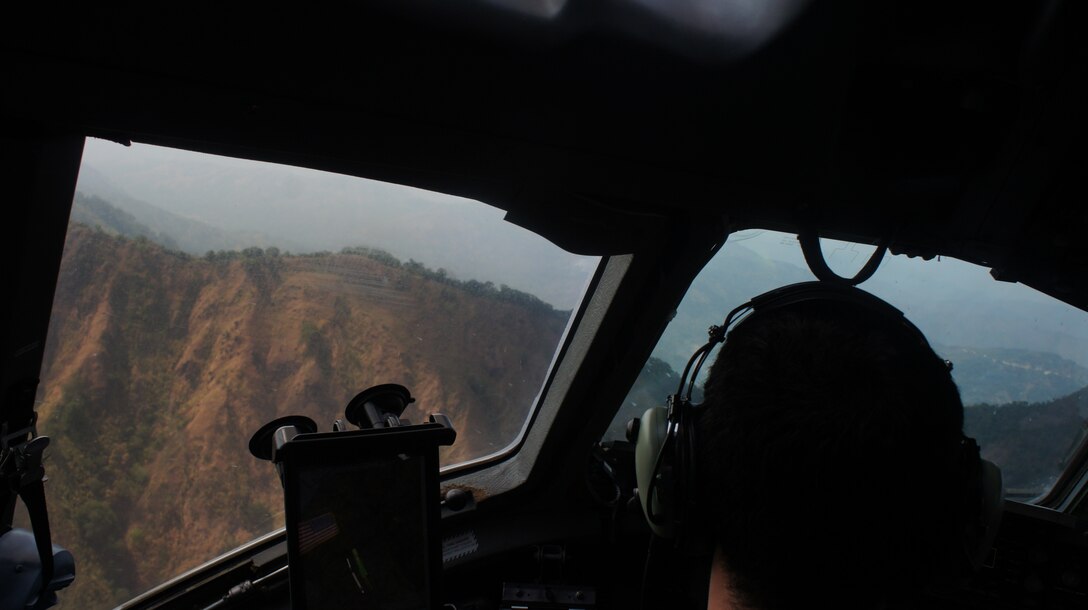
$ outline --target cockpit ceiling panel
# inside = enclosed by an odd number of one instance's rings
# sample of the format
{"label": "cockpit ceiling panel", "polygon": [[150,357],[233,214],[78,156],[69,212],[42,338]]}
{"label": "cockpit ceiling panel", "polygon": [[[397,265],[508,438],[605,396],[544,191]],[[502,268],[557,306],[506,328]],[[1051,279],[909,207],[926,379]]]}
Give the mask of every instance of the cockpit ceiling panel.
{"label": "cockpit ceiling panel", "polygon": [[[301,165],[418,186],[486,201],[576,250],[631,251],[659,216],[720,219],[730,226],[762,226],[790,231],[809,225],[829,234],[888,241],[897,251],[950,255],[994,267],[1003,277],[1022,280],[1083,307],[1088,300],[1076,274],[1088,263],[1088,218],[1070,203],[1083,200],[1081,145],[1087,93],[1084,3],[989,3],[784,1],[767,4],[746,29],[733,16],[753,3],[637,0],[603,3],[551,0],[481,0],[475,3],[374,2],[353,19],[313,10],[224,6],[213,14],[187,7],[41,13],[0,41],[8,95],[0,103],[3,117],[21,129],[73,129],[96,135]],[[714,56],[699,40],[765,35],[741,54]],[[584,227],[603,226],[601,244]],[[689,31],[693,24],[712,33],[702,37]]]}
{"label": "cockpit ceiling panel", "polygon": [[[725,61],[736,60],[756,51],[780,34],[810,4],[812,0],[768,0],[760,3],[743,0],[616,0],[612,2],[589,2],[582,0],[479,0],[474,3],[478,10],[488,8],[509,18],[519,16],[535,22],[539,27],[555,30],[579,30],[595,29],[625,34],[679,54],[710,61]],[[463,2],[459,8],[463,11],[473,4]],[[425,1],[408,4],[427,5]]]}

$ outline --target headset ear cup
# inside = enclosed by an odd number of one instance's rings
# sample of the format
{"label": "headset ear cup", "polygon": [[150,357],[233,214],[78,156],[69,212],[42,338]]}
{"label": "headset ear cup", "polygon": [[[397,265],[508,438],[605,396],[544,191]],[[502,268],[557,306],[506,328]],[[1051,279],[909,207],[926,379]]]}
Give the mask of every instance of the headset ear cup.
{"label": "headset ear cup", "polygon": [[970,568],[976,571],[982,567],[988,553],[993,546],[1000,524],[1004,509],[1004,491],[1002,474],[999,467],[992,462],[982,459],[980,465],[980,484],[981,488],[980,509],[976,531],[971,533],[973,539],[969,541],[966,547],[969,551]]}
{"label": "headset ear cup", "polygon": [[677,465],[675,475],[675,485],[671,504],[675,512],[671,515],[674,526],[673,538],[677,540],[677,546],[688,556],[712,556],[717,543],[712,535],[707,534],[714,529],[710,525],[713,519],[708,519],[700,495],[701,473],[697,457],[698,447],[699,419],[702,413],[700,407],[686,404],[684,408],[684,414],[676,431],[676,450],[672,453]]}
{"label": "headset ear cup", "polygon": [[671,485],[668,469],[659,469],[660,464],[669,462],[668,457],[660,455],[666,450],[668,435],[668,410],[663,407],[652,407],[643,414],[639,428],[635,450],[635,464],[640,503],[647,521],[651,529],[656,535],[666,538],[673,536],[671,516],[673,507],[669,505],[671,499],[669,493],[662,494],[660,490],[668,490]]}

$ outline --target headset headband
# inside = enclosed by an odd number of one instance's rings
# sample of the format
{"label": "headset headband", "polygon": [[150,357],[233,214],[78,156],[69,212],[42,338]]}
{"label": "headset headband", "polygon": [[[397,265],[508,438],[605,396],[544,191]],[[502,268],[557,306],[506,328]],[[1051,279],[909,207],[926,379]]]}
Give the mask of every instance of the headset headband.
{"label": "headset headband", "polygon": [[818,281],[809,281],[781,287],[759,295],[732,310],[721,326],[711,326],[708,331],[708,341],[689,360],[682,374],[676,395],[678,401],[690,403],[692,392],[700,371],[710,353],[717,344],[722,343],[730,332],[754,314],[783,309],[801,303],[815,301],[837,301],[856,305],[903,328],[920,347],[930,351],[930,346],[921,331],[909,321],[901,311],[885,301],[869,293],[850,285]]}

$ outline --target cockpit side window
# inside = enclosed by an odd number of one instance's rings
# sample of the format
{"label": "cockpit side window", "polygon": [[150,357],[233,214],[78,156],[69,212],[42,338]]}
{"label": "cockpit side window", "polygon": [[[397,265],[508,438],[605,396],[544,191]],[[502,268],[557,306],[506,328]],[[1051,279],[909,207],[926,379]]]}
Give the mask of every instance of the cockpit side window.
{"label": "cockpit side window", "polygon": [[[953,374],[965,406],[965,433],[978,439],[984,457],[1001,466],[1008,498],[1030,501],[1040,498],[1051,488],[1084,438],[1088,423],[1088,314],[1020,284],[995,281],[984,268],[944,256],[929,260],[888,255],[873,278],[859,286],[898,307],[926,335],[937,354],[953,362]],[[750,230],[734,234],[693,283],[606,433],[606,438],[622,439],[626,422],[676,391],[679,374],[690,355],[706,340],[707,326],[720,323],[732,308],[765,291],[791,283],[815,279],[809,271],[795,236],[769,231]],[[874,247],[823,239],[824,256],[834,271],[849,277],[867,260]]]}

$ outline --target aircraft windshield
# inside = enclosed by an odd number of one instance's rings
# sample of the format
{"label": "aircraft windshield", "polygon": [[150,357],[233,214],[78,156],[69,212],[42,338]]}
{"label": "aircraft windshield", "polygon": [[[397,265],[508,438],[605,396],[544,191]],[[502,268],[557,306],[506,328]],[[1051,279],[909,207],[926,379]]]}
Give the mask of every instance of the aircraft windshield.
{"label": "aircraft windshield", "polygon": [[[965,405],[965,432],[979,441],[984,456],[1002,467],[1008,497],[1029,501],[1049,491],[1083,437],[1088,423],[1088,314],[1022,285],[995,281],[984,268],[946,257],[929,260],[888,255],[874,277],[860,286],[899,308],[927,337],[938,354],[954,363],[953,375]],[[690,288],[607,433],[608,438],[622,439],[625,422],[676,391],[680,372],[693,352],[706,341],[706,328],[720,323],[732,308],[765,291],[788,284],[815,279],[809,271],[794,235],[752,230],[733,235]],[[824,239],[822,248],[831,268],[841,275],[852,276],[874,251],[873,247]]]}
{"label": "aircraft windshield", "polygon": [[599,259],[568,254],[535,234],[504,222],[502,211],[474,201],[334,174],[140,145],[129,147],[88,139],[58,282],[39,392],[40,431],[52,438],[48,490],[54,537],[79,558],[79,577],[66,595],[87,609],[110,607],[283,524],[283,495],[272,465],[255,459],[246,450],[250,434],[275,417],[295,413],[312,417],[326,432],[354,394],[378,383],[402,383],[417,397],[404,416],[417,423],[433,411],[451,416],[459,436],[441,456],[445,467],[502,452],[517,441]]}

